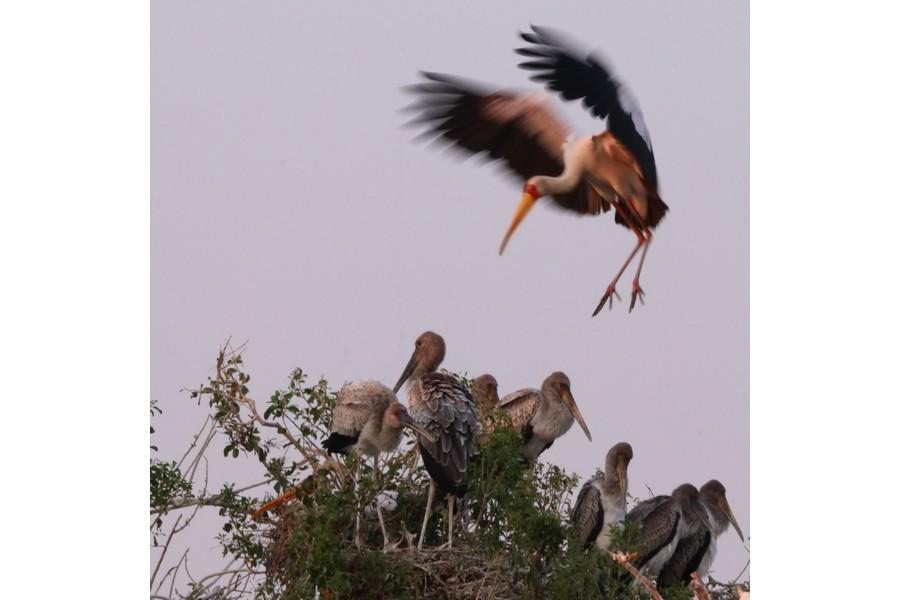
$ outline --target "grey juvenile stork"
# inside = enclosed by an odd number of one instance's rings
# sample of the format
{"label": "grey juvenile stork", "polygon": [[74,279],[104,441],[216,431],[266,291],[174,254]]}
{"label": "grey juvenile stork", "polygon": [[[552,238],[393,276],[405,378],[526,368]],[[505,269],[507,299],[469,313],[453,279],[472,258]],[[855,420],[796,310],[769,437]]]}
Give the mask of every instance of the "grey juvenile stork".
{"label": "grey juvenile stork", "polygon": [[690,582],[692,573],[696,572],[700,578],[708,576],[717,551],[717,540],[727,529],[729,525],[733,526],[742,543],[745,539],[727,500],[725,487],[717,480],[710,480],[699,489],[700,501],[707,513],[710,527],[702,525],[697,532],[680,540],[672,556],[663,567],[658,578],[658,588],[663,589],[680,581],[686,584]]}
{"label": "grey juvenile stork", "polygon": [[[411,429],[420,435],[431,437],[413,419],[403,404],[399,403],[394,392],[379,382],[371,380],[367,380],[344,385],[338,393],[330,424],[330,435],[322,444],[329,453],[368,455],[373,457],[373,477],[377,479],[378,468],[377,460],[380,453],[393,451],[399,446],[403,428]],[[295,497],[295,490],[291,490],[272,500],[254,513],[254,518]],[[386,543],[387,537],[380,507],[376,507]]]}
{"label": "grey juvenile stork", "polygon": [[533,461],[557,439],[568,431],[576,419],[590,442],[592,440],[590,432],[576,404],[571,392],[569,379],[563,372],[554,372],[544,380],[540,390],[528,388],[511,393],[500,400],[498,407],[509,415],[513,426],[522,433],[526,458]]}
{"label": "grey juvenile stork", "polygon": [[638,555],[633,562],[644,574],[653,577],[659,574],[665,564],[672,556],[680,540],[691,536],[704,526],[709,527],[708,518],[699,498],[699,493],[696,487],[690,484],[682,484],[675,489],[669,497],[657,497],[641,503],[626,515],[626,520],[637,522],[640,528],[636,541]]}
{"label": "grey juvenile stork", "polygon": [[627,468],[633,457],[632,447],[625,441],[611,447],[605,458],[605,472],[599,469],[594,477],[584,483],[572,511],[571,521],[579,542],[585,549],[595,544],[602,549],[608,549],[610,544],[610,532],[612,527],[623,520],[626,514]]}
{"label": "grey juvenile stork", "polygon": [[464,481],[467,464],[475,450],[475,442],[479,429],[475,405],[466,387],[450,375],[436,371],[443,360],[446,348],[443,337],[428,330],[417,338],[412,356],[394,388],[395,393],[409,380],[408,393],[410,412],[417,423],[432,439],[419,434],[418,443],[423,462],[431,478],[425,514],[418,543],[419,550],[423,546],[425,534],[437,488],[448,495],[448,546],[452,547],[453,514],[454,498],[463,496],[465,490]]}
{"label": "grey juvenile stork", "polygon": [[500,247],[500,255],[513,232],[539,197],[550,196],[558,207],[580,215],[597,215],[615,208],[616,222],[632,230],[638,242],[608,286],[593,314],[597,314],[614,295],[617,282],[639,250],[643,249],[632,285],[631,310],[643,295],[639,280],[652,232],[669,209],[658,194],[657,170],[649,133],[636,101],[600,58],[575,51],[559,32],[537,26],[520,36],[531,45],[515,51],[529,59],[518,66],[535,73],[530,79],[543,83],[566,100],[581,100],[594,116],[607,119],[607,130],[600,135],[584,137],[567,142],[568,128],[539,97],[495,91],[455,77],[424,72],[427,81],[410,88],[420,99],[410,107],[421,114],[412,121],[428,127],[422,137],[440,139],[473,154],[484,154],[488,160],[500,159],[525,185],[523,195]]}

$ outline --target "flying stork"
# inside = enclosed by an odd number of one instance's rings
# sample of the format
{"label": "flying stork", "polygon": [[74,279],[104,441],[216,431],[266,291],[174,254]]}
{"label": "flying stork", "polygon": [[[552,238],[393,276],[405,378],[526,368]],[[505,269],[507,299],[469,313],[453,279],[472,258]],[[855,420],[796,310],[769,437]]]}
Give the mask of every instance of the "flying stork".
{"label": "flying stork", "polygon": [[629,313],[644,293],[640,285],[640,277],[652,233],[669,209],[658,193],[657,167],[648,130],[635,98],[612,74],[610,68],[596,55],[585,56],[572,48],[561,33],[542,27],[532,27],[532,31],[519,34],[530,45],[515,51],[528,59],[518,66],[534,73],[531,77],[568,101],[580,99],[593,116],[607,119],[607,131],[567,142],[568,128],[541,97],[493,90],[457,77],[427,72],[423,73],[424,81],[408,89],[418,96],[410,109],[419,113],[412,123],[427,127],[421,137],[442,140],[475,155],[482,154],[489,160],[503,159],[506,167],[525,183],[521,199],[500,247],[501,256],[511,235],[538,199],[548,195],[559,208],[581,215],[597,215],[615,209],[615,221],[631,230],[637,237],[637,243],[605,291],[592,315],[596,315],[616,295],[616,284],[637,253],[642,250],[633,281]]}

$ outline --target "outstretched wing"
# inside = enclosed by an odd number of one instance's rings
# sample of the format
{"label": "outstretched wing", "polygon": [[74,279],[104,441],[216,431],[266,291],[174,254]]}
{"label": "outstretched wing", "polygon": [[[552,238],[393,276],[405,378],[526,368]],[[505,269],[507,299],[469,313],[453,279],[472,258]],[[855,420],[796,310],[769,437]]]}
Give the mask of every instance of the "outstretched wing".
{"label": "outstretched wing", "polygon": [[571,521],[579,542],[584,548],[590,547],[596,540],[603,526],[604,515],[601,491],[594,485],[594,481],[598,479],[602,481],[603,474],[599,473],[597,478],[587,480],[580,491],[572,511]]}
{"label": "outstretched wing", "polygon": [[[469,153],[486,157],[489,161],[502,160],[508,170],[523,180],[539,175],[558,176],[563,170],[562,147],[568,133],[565,125],[541,100],[531,96],[489,91],[472,82],[451,76],[433,73],[423,73],[426,81],[406,88],[418,98],[408,109],[418,113],[408,124],[426,127],[420,138],[441,140]],[[610,208],[590,185],[582,181],[570,193],[552,196],[554,200],[563,208],[582,214],[597,214]]]}
{"label": "outstretched wing", "polygon": [[541,391],[531,388],[526,388],[509,394],[500,400],[498,407],[509,415],[511,421],[514,428],[524,433],[527,425],[536,413],[540,398]]}
{"label": "outstretched wing", "polygon": [[532,59],[519,64],[521,68],[536,72],[530,77],[534,81],[545,83],[548,88],[557,92],[566,100],[583,99],[584,104],[595,116],[608,119],[608,129],[636,158],[645,181],[655,189],[657,185],[657,173],[649,133],[636,99],[623,85],[612,77],[610,71],[597,56],[590,55],[582,59],[569,46],[561,34],[548,28],[532,26],[532,32],[520,34],[522,38],[533,46],[517,49],[517,53]]}

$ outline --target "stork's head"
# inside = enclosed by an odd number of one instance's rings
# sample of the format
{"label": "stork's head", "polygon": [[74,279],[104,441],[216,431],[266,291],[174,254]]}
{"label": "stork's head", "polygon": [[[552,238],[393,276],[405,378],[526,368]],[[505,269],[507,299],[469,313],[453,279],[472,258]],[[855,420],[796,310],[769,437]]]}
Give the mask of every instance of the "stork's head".
{"label": "stork's head", "polygon": [[398,402],[394,402],[388,408],[385,414],[384,420],[386,425],[393,429],[399,429],[403,427],[409,428],[421,436],[434,443],[434,438],[425,430],[416,423],[409,413],[404,405]]}
{"label": "stork's head", "polygon": [[700,501],[699,492],[695,486],[691,484],[683,484],[674,489],[671,496],[673,501],[679,503],[681,510],[686,522],[699,522],[712,531],[712,526],[709,520],[707,513]]}
{"label": "stork's head", "polygon": [[606,465],[607,475],[615,473],[620,490],[624,495],[627,491],[627,469],[629,464],[633,457],[633,451],[631,445],[626,442],[620,442],[611,447],[606,456]]}
{"label": "stork's head", "polygon": [[506,233],[502,241],[499,252],[502,255],[508,241],[514,231],[525,217],[536,201],[536,200],[545,195],[545,191],[543,183],[544,178],[540,176],[536,176],[527,180],[524,187],[522,197]]}
{"label": "stork's head", "polygon": [[572,395],[570,381],[566,374],[562,372],[554,372],[543,381],[541,389],[543,395],[551,399],[557,399],[569,410],[584,432],[589,441],[593,441],[589,430]]}
{"label": "stork's head", "polygon": [[408,379],[417,377],[436,370],[443,360],[445,355],[445,344],[442,336],[430,331],[426,331],[417,338],[413,352],[393,391],[396,393]]}
{"label": "stork's head", "polygon": [[727,500],[725,487],[717,480],[713,479],[702,486],[699,491],[701,500],[715,512],[720,512],[734,528],[743,543],[744,537],[735,517]]}
{"label": "stork's head", "polygon": [[498,389],[498,384],[495,378],[489,374],[483,374],[474,379],[472,385],[472,393],[481,408],[485,410],[491,410],[495,408],[499,400]]}

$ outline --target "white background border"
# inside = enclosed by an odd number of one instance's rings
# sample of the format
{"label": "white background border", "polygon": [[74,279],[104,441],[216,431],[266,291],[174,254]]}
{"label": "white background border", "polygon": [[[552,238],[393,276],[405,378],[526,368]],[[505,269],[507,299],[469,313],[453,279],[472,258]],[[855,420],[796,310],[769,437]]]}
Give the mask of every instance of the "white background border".
{"label": "white background border", "polygon": [[[0,71],[4,84],[0,104],[0,247],[2,251],[3,423],[2,450],[5,598],[65,596],[138,597],[146,593],[148,554],[147,482],[149,363],[149,90],[148,5],[143,2],[57,2],[5,3],[0,11]],[[855,2],[828,9],[825,3],[754,2],[752,8],[752,364],[753,588],[757,598],[888,597],[895,594],[897,521],[897,466],[898,274],[893,227],[900,216],[897,184],[899,13],[890,3]]]}

